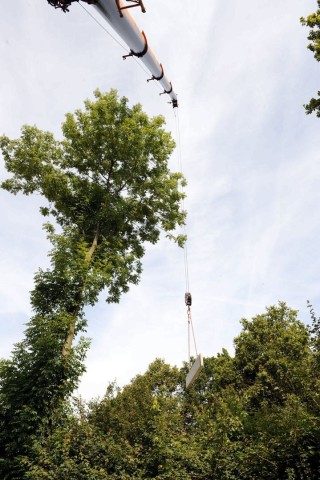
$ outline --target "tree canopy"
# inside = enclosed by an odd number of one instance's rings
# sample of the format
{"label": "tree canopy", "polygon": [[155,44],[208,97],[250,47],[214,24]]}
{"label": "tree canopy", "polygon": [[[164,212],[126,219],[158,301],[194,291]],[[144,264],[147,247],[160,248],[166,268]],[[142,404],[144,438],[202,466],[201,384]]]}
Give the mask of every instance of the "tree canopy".
{"label": "tree canopy", "polygon": [[281,302],[250,320],[242,320],[242,330],[235,340],[234,356],[224,350],[216,356],[205,359],[205,367],[191,389],[185,389],[186,364],[180,369],[171,366],[159,359],[155,360],[144,374],[137,375],[130,383],[122,388],[110,384],[103,399],[86,403],[76,399],[72,411],[68,410],[63,421],[38,449],[37,454],[30,463],[29,478],[40,480],[48,478],[55,480],[61,479],[116,480],[132,479],[187,480],[318,480],[320,472],[320,435],[319,431],[320,411],[320,379],[313,333],[298,318],[297,313]]}

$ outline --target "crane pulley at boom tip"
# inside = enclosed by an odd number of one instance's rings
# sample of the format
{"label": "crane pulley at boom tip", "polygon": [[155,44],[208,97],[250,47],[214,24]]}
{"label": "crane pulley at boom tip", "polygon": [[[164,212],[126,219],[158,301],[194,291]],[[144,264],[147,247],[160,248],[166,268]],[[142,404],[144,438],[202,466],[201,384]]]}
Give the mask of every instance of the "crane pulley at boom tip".
{"label": "crane pulley at boom tip", "polygon": [[[154,80],[158,81],[164,90],[160,95],[169,94],[173,108],[178,107],[178,103],[177,96],[173,89],[172,85],[164,73],[162,64],[160,64],[152,50],[150,48],[145,33],[140,30],[128,11],[129,8],[138,7],[145,13],[145,9],[142,0],[126,0],[125,4],[122,0],[81,0],[86,3],[93,6],[111,26],[116,32],[126,43],[130,49],[130,54],[122,56],[125,58],[135,56],[141,59],[152,75],[147,81]],[[48,3],[55,8],[59,8],[64,12],[68,12],[72,3],[81,1],[79,0],[47,0]]]}

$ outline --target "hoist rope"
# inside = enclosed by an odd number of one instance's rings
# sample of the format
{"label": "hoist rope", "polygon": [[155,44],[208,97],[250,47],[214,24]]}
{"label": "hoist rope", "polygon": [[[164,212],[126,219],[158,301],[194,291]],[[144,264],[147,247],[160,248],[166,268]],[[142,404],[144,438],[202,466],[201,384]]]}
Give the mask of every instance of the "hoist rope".
{"label": "hoist rope", "polygon": [[[180,129],[179,114],[178,109],[174,109],[174,114],[176,122],[176,130],[177,146],[178,158],[179,172],[183,175],[182,157],[181,138]],[[184,256],[184,268],[185,272],[186,292],[190,292],[189,281],[188,255],[187,241],[186,241],[183,248]],[[183,196],[181,204],[184,211],[185,209],[185,204],[184,200],[185,194],[185,190],[183,186],[181,186],[181,192]],[[183,225],[183,234],[187,237],[186,229],[186,225]]]}
{"label": "hoist rope", "polygon": [[190,363],[191,355],[191,346],[190,332],[192,335],[196,356],[198,356],[197,346],[195,336],[193,324],[192,320],[191,309],[189,306],[187,311],[188,321],[188,355],[189,361]]}
{"label": "hoist rope", "polygon": [[[197,347],[192,319],[191,309],[191,305],[188,305],[187,308],[188,332],[188,355],[189,363],[191,363],[191,336],[192,338],[195,352],[198,357]],[[180,128],[179,113],[179,109],[175,108],[174,110],[174,114],[176,122],[176,130],[177,148],[178,156],[179,172],[183,175],[182,155],[181,140]],[[186,292],[190,294],[191,299],[190,289],[189,274],[188,249],[187,244],[187,239],[183,247],[184,259],[184,268],[185,276]],[[185,201],[184,203],[185,191],[183,184],[180,188],[183,195],[181,203],[183,211],[185,209]],[[183,233],[186,237],[187,235],[186,225],[183,225]]]}
{"label": "hoist rope", "polygon": [[[110,37],[126,52],[128,52],[128,48],[124,45],[113,35],[110,32],[107,28],[105,28],[103,24],[99,22],[99,20],[93,15],[89,12],[87,8],[85,8],[79,1],[79,6],[85,11],[98,26]],[[149,76],[150,72],[141,64],[135,56],[132,57],[137,64],[144,73],[148,76]],[[162,87],[157,83],[159,82],[152,82],[156,87],[157,88],[162,91]]]}
{"label": "hoist rope", "polygon": [[123,50],[127,51],[128,49],[114,36],[102,25],[97,18],[93,15],[84,7],[82,3],[78,2],[79,6],[91,17],[96,24],[116,42]]}

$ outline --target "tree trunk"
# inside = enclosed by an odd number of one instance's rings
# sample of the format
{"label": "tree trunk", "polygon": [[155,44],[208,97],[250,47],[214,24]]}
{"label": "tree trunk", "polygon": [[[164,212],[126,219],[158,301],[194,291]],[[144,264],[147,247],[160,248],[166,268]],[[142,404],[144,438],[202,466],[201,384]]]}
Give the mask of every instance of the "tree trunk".
{"label": "tree trunk", "polygon": [[[75,333],[76,322],[81,306],[79,303],[72,312],[72,316],[70,321],[68,333],[65,340],[62,351],[62,358],[67,359],[70,354]],[[99,226],[98,226],[92,243],[85,256],[85,260],[89,266],[93,255],[97,247],[98,243],[99,230]]]}

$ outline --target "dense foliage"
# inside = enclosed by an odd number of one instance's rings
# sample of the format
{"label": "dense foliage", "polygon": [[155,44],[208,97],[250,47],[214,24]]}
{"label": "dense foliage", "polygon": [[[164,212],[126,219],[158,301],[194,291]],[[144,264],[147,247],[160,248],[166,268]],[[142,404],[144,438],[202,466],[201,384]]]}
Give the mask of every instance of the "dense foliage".
{"label": "dense foliage", "polygon": [[243,320],[241,333],[235,340],[235,351],[232,357],[225,349],[215,357],[205,359],[205,367],[192,389],[185,390],[186,365],[180,369],[168,365],[161,360],[154,361],[144,375],[138,375],[126,386],[120,389],[114,384],[109,385],[104,399],[87,404],[75,399],[72,409],[65,407],[64,417],[50,436],[38,444],[38,449],[30,461],[28,478],[36,480],[48,479],[55,480],[127,480],[153,479],[164,480],[318,480],[320,476],[320,393],[319,352],[316,335],[311,331],[318,331],[319,323],[315,318],[310,330],[297,319],[297,313],[281,303],[249,321]]}
{"label": "dense foliage", "polygon": [[[301,22],[304,26],[308,26],[310,28],[310,32],[307,39],[311,41],[308,47],[313,53],[316,60],[320,62],[320,0],[317,0],[318,5],[319,9],[314,13],[305,18],[301,17]],[[309,103],[305,105],[306,113],[309,114],[315,112],[318,117],[320,117],[320,91],[318,91],[318,98],[312,98]]]}

